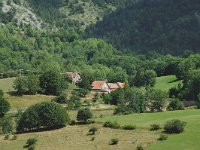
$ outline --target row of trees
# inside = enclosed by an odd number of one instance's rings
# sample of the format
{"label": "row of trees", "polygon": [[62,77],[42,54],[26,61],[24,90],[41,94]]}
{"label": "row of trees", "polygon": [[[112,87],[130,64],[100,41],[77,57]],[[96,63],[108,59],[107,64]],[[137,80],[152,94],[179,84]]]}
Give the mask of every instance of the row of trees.
{"label": "row of trees", "polygon": [[43,93],[49,95],[59,95],[63,90],[67,88],[67,83],[59,70],[48,69],[45,71],[40,75],[36,75],[32,73],[30,73],[26,76],[18,76],[14,82],[14,89],[16,90],[16,94],[18,95],[29,94],[33,95],[37,94],[37,92]]}
{"label": "row of trees", "polygon": [[124,114],[131,113],[135,112],[135,113],[154,112],[158,112],[162,111],[166,109],[171,110],[179,110],[183,109],[183,105],[182,102],[177,99],[169,99],[167,92],[161,91],[163,90],[158,90],[150,88],[127,88],[123,89],[119,89],[109,94],[104,95],[102,96],[105,103],[115,105],[117,105],[117,109],[116,107],[114,114]]}

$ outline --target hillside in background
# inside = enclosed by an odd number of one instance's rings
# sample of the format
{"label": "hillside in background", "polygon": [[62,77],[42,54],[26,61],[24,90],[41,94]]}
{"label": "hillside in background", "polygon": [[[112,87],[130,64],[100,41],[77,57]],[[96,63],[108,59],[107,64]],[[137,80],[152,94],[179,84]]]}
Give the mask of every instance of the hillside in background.
{"label": "hillside in background", "polygon": [[130,4],[126,7],[118,10],[105,17],[104,17],[103,21],[99,21],[97,24],[92,26],[87,29],[87,36],[91,37],[102,38],[111,43],[117,48],[127,52],[127,51],[137,53],[146,53],[149,51],[157,51],[162,53],[181,54],[186,50],[191,50],[195,52],[199,52],[200,50],[200,1],[196,0],[139,0],[135,3]]}
{"label": "hillside in background", "polygon": [[1,14],[0,22],[6,24],[10,22],[19,26],[22,27],[29,25],[36,28],[57,27],[68,27],[85,29],[89,24],[95,24],[97,20],[102,20],[104,16],[114,11],[119,7],[124,7],[127,0],[0,0],[0,16]]}

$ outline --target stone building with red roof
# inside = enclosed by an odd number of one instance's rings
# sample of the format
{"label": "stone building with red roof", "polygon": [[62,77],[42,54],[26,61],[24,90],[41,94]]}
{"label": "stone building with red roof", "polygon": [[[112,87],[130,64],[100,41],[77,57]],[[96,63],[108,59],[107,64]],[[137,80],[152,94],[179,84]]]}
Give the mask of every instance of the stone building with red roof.
{"label": "stone building with red roof", "polygon": [[120,82],[114,83],[108,83],[105,81],[94,81],[91,86],[92,92],[93,93],[109,93],[116,90],[120,88],[124,88],[125,84]]}

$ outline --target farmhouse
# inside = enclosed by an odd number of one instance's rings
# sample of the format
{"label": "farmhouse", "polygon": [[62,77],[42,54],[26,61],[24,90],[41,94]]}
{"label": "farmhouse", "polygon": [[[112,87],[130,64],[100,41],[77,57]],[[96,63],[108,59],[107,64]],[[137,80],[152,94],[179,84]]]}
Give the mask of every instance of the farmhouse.
{"label": "farmhouse", "polygon": [[92,90],[92,93],[110,93],[110,89],[106,81],[94,81],[91,86]]}
{"label": "farmhouse", "polygon": [[72,80],[72,84],[76,84],[82,81],[82,79],[79,73],[75,72],[66,72],[67,77],[68,77]]}
{"label": "farmhouse", "polygon": [[120,82],[114,83],[108,83],[105,81],[94,81],[91,86],[92,89],[92,93],[109,93],[116,90],[120,88],[124,88],[125,84]]}
{"label": "farmhouse", "polygon": [[108,83],[108,87],[109,86],[111,92],[116,90],[120,88],[124,88],[125,84],[125,83],[118,82],[116,83]]}

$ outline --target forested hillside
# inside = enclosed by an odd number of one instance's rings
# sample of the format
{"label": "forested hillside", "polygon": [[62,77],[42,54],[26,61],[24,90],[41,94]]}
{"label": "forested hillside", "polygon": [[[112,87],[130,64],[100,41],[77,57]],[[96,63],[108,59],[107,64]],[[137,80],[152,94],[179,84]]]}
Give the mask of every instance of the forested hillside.
{"label": "forested hillside", "polygon": [[31,7],[33,11],[45,21],[49,23],[51,25],[55,25],[59,27],[61,27],[66,24],[70,24],[72,26],[76,25],[77,23],[81,25],[84,28],[89,25],[95,23],[97,21],[102,19],[104,15],[108,14],[113,11],[122,6],[125,5],[126,0],[120,0],[122,1],[116,0],[105,0],[101,1],[97,0],[50,0],[52,1],[46,0],[27,0],[27,5]]}
{"label": "forested hillside", "polygon": [[121,50],[136,53],[146,53],[149,51],[157,51],[162,53],[181,54],[186,50],[191,50],[195,52],[200,52],[200,2],[197,0],[138,0],[137,2],[130,4],[126,7],[118,10],[107,16],[101,21],[87,29],[87,36],[92,37],[102,38],[111,43],[117,48]]}
{"label": "forested hillside", "polygon": [[38,28],[67,27],[77,27],[83,29],[91,24],[95,24],[97,20],[101,20],[104,16],[116,10],[117,8],[126,6],[126,0],[105,0],[101,1],[97,0],[50,0],[52,1],[44,0],[0,0],[0,13],[1,15],[0,22],[6,23],[11,22],[21,27],[28,25]]}

